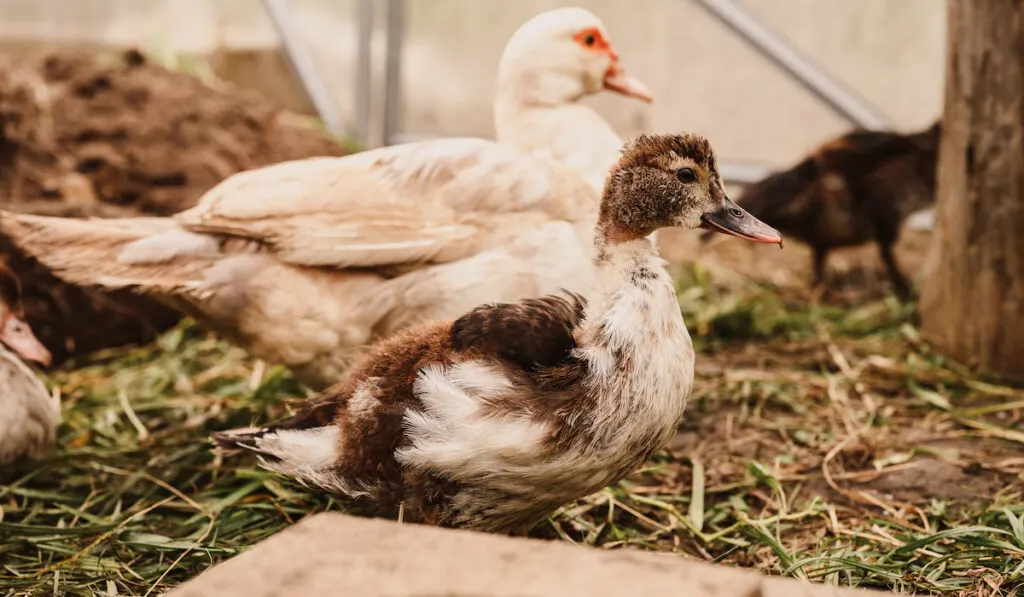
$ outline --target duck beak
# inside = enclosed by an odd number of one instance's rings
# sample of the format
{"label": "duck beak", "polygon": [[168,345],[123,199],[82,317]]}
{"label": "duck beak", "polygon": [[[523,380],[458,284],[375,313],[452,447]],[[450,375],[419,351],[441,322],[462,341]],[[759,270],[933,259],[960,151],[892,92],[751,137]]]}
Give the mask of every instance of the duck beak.
{"label": "duck beak", "polygon": [[604,85],[605,89],[619,93],[628,96],[637,98],[649,103],[653,101],[653,97],[649,89],[639,80],[628,75],[618,62],[614,60],[604,76]]}
{"label": "duck beak", "polygon": [[52,355],[31,331],[28,325],[14,317],[10,315],[0,334],[0,340],[23,359],[36,362],[47,368],[52,362]]}
{"label": "duck beak", "polygon": [[753,242],[778,244],[782,247],[783,239],[781,233],[756,218],[741,208],[727,197],[723,197],[722,206],[715,211],[706,213],[701,217],[702,223],[701,228],[739,237]]}

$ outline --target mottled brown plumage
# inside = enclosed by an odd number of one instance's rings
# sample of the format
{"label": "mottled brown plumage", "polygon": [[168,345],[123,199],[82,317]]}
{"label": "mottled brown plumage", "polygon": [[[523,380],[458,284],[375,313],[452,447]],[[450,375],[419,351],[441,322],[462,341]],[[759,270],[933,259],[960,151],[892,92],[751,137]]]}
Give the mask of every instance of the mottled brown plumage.
{"label": "mottled brown plumage", "polygon": [[824,282],[826,257],[833,249],[875,242],[897,293],[906,296],[911,288],[896,262],[892,251],[906,217],[933,204],[935,194],[935,174],[941,125],[937,122],[926,130],[911,134],[879,131],[856,130],[822,146],[792,168],[778,172],[747,188],[738,202],[750,213],[782,231],[810,245],[814,253],[815,285]]}
{"label": "mottled brown plumage", "polygon": [[453,348],[458,351],[475,350],[483,354],[495,356],[531,372],[541,367],[554,367],[566,360],[576,345],[572,332],[582,319],[586,303],[584,297],[567,291],[564,296],[550,296],[537,299],[527,299],[517,303],[505,303],[478,307],[454,322],[451,333]]}
{"label": "mottled brown plumage", "polygon": [[708,225],[761,242],[780,242],[779,234],[743,213],[725,197],[708,142],[688,135],[643,138],[628,146],[607,183],[595,236],[597,282],[587,299],[571,293],[477,307],[455,321],[426,324],[375,344],[344,382],[328,390],[291,419],[274,426],[217,433],[212,436],[222,448],[251,450],[259,454],[265,466],[328,492],[368,502],[376,514],[393,516],[401,506],[405,519],[500,532],[524,532],[563,503],[585,496],[629,474],[669,439],[681,417],[692,384],[694,352],[670,281],[646,232],[671,224],[692,228]]}
{"label": "mottled brown plumage", "polygon": [[[674,189],[669,185],[652,183],[665,170],[675,170],[674,162],[679,162],[681,156],[686,156],[687,165],[693,168],[698,179],[705,182],[709,190],[711,202],[717,202],[725,198],[715,156],[706,139],[690,135],[642,135],[624,147],[621,167],[610,174],[611,182],[623,188],[624,193],[607,197],[600,207],[600,219],[611,227],[604,232],[612,238],[621,240],[640,238],[648,235],[658,228],[670,226],[679,206],[672,196]],[[634,193],[629,191],[641,187],[648,189],[647,193]]]}

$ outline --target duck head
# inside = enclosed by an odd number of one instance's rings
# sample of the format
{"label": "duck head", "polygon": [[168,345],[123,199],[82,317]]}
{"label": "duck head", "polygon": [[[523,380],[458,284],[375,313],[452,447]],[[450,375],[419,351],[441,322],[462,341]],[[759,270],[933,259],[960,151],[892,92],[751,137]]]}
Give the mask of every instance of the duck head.
{"label": "duck head", "polygon": [[607,90],[651,102],[653,98],[645,85],[626,73],[602,23],[595,15],[581,8],[562,8],[539,14],[521,26],[507,44],[500,62],[498,80],[500,88],[512,89],[519,102],[525,105],[558,105],[575,101],[584,96]]}
{"label": "duck head", "polygon": [[36,337],[28,324],[16,316],[5,302],[0,302],[0,341],[25,360],[34,361],[44,366],[51,365],[51,354]]}
{"label": "duck head", "polygon": [[644,135],[625,145],[619,162],[609,172],[600,211],[599,228],[609,242],[624,242],[648,236],[658,229],[667,227],[698,228],[731,235],[760,243],[782,243],[782,235],[741,208],[726,195],[713,150],[706,138],[691,134],[675,135]]}

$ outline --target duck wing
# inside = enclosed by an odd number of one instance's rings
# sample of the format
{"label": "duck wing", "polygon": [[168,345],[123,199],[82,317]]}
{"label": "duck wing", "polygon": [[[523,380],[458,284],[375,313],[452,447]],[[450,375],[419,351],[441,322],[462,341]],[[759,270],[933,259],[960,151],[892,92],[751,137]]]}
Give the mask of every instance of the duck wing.
{"label": "duck wing", "polygon": [[458,351],[472,351],[495,356],[530,372],[560,365],[569,359],[577,344],[573,332],[582,320],[586,305],[585,297],[563,290],[562,293],[511,303],[503,303],[480,306],[455,321],[452,327],[453,348]]}
{"label": "duck wing", "polygon": [[318,158],[283,163],[236,174],[208,192],[196,207],[174,216],[177,223],[189,231],[243,237],[264,243],[278,259],[294,265],[337,268],[450,262],[477,253],[493,234],[507,224],[507,217],[525,213],[543,214],[545,218],[575,220],[592,212],[599,198],[577,173],[481,139],[445,139],[382,148],[339,158]]}

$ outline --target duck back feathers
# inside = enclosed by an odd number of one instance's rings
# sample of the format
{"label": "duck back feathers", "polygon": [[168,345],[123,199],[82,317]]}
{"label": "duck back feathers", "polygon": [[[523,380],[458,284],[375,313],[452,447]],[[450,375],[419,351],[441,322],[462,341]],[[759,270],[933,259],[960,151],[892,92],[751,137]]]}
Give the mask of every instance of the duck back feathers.
{"label": "duck back feathers", "polygon": [[553,367],[565,361],[577,346],[573,331],[583,318],[586,301],[582,296],[565,291],[563,295],[553,295],[537,299],[528,299],[515,303],[507,303],[477,307],[454,322],[451,332],[452,347],[459,352],[474,350],[483,354],[489,354],[529,372],[535,371],[541,367]]}

